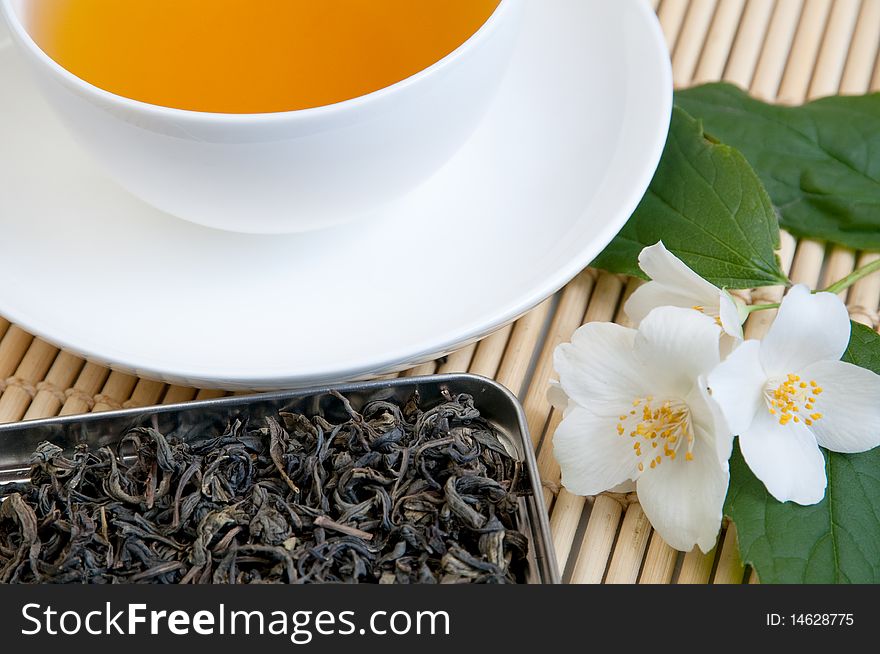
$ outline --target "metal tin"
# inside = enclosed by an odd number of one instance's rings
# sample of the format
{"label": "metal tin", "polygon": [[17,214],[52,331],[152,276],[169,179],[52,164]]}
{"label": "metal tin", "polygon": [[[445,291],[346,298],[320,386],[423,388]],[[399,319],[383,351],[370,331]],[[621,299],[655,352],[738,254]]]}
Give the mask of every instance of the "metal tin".
{"label": "metal tin", "polygon": [[206,428],[223,428],[230,419],[241,413],[257,418],[283,411],[297,411],[310,416],[320,414],[331,420],[346,419],[341,403],[328,392],[331,388],[345,395],[357,410],[373,400],[389,400],[403,403],[417,390],[424,406],[428,408],[442,402],[441,390],[472,395],[482,416],[496,428],[510,453],[522,461],[529,476],[532,494],[520,500],[520,530],[530,538],[529,583],[548,584],[560,583],[536,462],[523,409],[511,392],[493,380],[466,374],[428,376],[320,387],[305,390],[230,397],[172,405],[159,406],[0,425],[0,484],[28,480],[29,458],[40,442],[48,441],[67,449],[83,442],[95,447],[117,443],[130,428],[148,426],[183,439],[196,429],[203,434]]}

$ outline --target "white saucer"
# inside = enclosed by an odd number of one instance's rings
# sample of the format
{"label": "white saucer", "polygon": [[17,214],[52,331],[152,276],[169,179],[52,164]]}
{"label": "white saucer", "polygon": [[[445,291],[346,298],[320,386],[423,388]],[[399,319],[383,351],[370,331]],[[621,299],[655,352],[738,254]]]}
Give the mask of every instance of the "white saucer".
{"label": "white saucer", "polygon": [[523,33],[509,73],[485,121],[464,149],[437,176],[372,220],[322,232],[278,237],[236,235],[199,227],[157,212],[110,183],[78,149],[39,97],[4,31],[0,36],[0,314],[53,343],[112,367],[175,383],[233,388],[278,388],[317,384],[384,373],[444,354],[511,321],[560,288],[595,257],[622,226],[646,190],[664,145],[672,103],[671,73],[665,43],[653,12],[643,0],[529,0]]}

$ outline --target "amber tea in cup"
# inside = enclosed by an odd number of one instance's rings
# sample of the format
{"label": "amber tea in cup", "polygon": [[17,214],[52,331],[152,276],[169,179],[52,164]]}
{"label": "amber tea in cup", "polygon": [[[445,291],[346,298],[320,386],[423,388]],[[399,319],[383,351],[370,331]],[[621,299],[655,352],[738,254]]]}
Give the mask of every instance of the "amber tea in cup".
{"label": "amber tea in cup", "polygon": [[38,45],[54,60],[76,76],[106,91],[147,103],[180,109],[224,113],[257,113],[290,111],[327,105],[361,96],[397,83],[436,63],[468,40],[491,16],[501,0],[28,0],[30,32]]}
{"label": "amber tea in cup", "polygon": [[46,100],[72,135],[109,177],[130,193],[160,211],[207,227],[254,234],[285,234],[326,228],[369,218],[418,187],[453,158],[479,126],[503,84],[514,54],[527,0],[0,0],[0,13]]}

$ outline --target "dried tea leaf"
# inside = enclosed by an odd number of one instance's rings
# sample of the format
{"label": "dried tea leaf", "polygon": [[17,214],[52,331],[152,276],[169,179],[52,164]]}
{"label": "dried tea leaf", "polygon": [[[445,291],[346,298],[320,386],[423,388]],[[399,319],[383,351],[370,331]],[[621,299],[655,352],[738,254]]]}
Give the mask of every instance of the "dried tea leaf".
{"label": "dried tea leaf", "polygon": [[32,458],[31,483],[0,486],[0,581],[31,583],[289,583],[344,582],[401,583],[523,582],[527,568],[528,538],[517,530],[518,493],[528,492],[520,462],[510,457],[491,425],[482,419],[470,396],[447,394],[443,403],[424,411],[416,394],[403,407],[383,400],[370,403],[359,412],[347,398],[340,398],[346,419],[334,425],[324,417],[283,412],[252,424],[247,416],[236,417],[221,434],[211,425],[183,425],[173,434],[137,428],[122,435],[117,448],[78,447],[69,459],[59,447],[43,442]]}

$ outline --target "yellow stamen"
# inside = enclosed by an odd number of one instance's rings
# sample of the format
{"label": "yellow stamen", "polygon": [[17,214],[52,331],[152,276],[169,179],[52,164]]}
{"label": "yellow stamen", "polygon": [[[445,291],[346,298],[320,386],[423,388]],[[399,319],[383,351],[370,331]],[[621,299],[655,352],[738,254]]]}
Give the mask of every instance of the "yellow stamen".
{"label": "yellow stamen", "polygon": [[[684,441],[687,445],[686,452],[688,461],[693,460],[693,448],[695,441],[690,415],[689,407],[680,401],[668,400],[656,401],[652,395],[633,399],[632,406],[637,408],[629,412],[638,422],[628,431],[623,424],[630,416],[623,415],[616,427],[618,434],[629,433],[631,437],[636,439],[633,443],[633,451],[640,463],[639,472],[643,471],[645,463],[653,469],[662,463],[663,458],[675,459],[679,446]],[[651,443],[652,456],[648,456],[642,448],[643,443]]]}
{"label": "yellow stamen", "polygon": [[[784,426],[791,422],[799,423],[803,420],[799,415],[802,411],[805,413],[814,410],[814,405],[818,400],[817,396],[823,391],[816,380],[802,381],[798,375],[792,373],[787,375],[783,381],[776,383],[765,388],[765,398],[770,415],[778,416],[778,423]],[[810,415],[810,420],[803,419],[808,426],[823,416],[815,413]]]}

